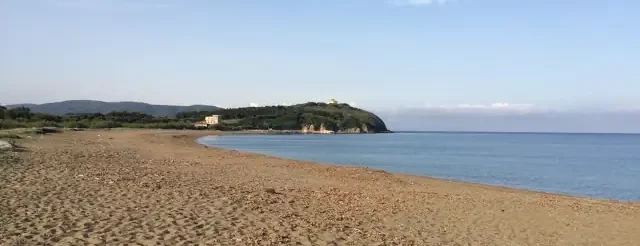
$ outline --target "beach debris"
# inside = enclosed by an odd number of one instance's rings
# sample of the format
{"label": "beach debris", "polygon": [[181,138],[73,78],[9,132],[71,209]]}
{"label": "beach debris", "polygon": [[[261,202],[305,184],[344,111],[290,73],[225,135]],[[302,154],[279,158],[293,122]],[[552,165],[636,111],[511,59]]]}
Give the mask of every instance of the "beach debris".
{"label": "beach debris", "polygon": [[81,178],[85,176],[81,174],[76,176],[79,177]]}
{"label": "beach debris", "polygon": [[280,194],[273,188],[266,188],[264,191],[267,193],[272,194]]}
{"label": "beach debris", "polygon": [[38,129],[35,131],[37,135],[38,134],[42,135],[50,133],[57,133],[61,132],[58,128],[52,127],[43,127]]}
{"label": "beach debris", "polygon": [[6,141],[0,140],[0,151],[6,151],[11,150],[13,149],[13,145]]}

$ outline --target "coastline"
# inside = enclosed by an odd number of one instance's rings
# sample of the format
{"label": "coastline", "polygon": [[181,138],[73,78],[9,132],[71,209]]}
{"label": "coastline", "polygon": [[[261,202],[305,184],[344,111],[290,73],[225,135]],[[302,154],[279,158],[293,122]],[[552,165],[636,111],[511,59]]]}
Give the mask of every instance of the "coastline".
{"label": "coastline", "polygon": [[[587,198],[393,173],[363,167],[344,167],[292,160],[203,146],[195,141],[200,137],[227,134],[215,131],[115,130],[103,131],[67,132],[25,142],[28,152],[17,153],[24,161],[24,168],[3,174],[0,204],[11,209],[0,211],[0,218],[7,226],[0,230],[0,239],[50,242],[54,239],[60,242],[104,242],[175,243],[193,240],[197,243],[256,244],[264,243],[279,244],[345,244],[368,245],[379,243],[398,244],[571,245],[632,245],[639,240],[640,203]],[[72,225],[53,225],[54,232],[43,230],[66,210],[91,212],[86,216],[71,219],[80,222],[79,229]],[[33,226],[21,223],[31,211],[49,211],[33,221]],[[155,226],[134,226],[134,221],[154,220]],[[101,230],[107,227],[121,229],[111,235]],[[197,212],[199,218],[186,219],[190,211]],[[81,223],[94,223],[90,231]],[[28,197],[19,196],[26,191],[31,191]],[[124,224],[115,223],[118,219],[129,221]],[[141,236],[128,236],[137,231]],[[156,231],[155,227],[166,229]]]}
{"label": "coastline", "polygon": [[[461,180],[455,180],[429,176],[395,172],[391,172],[384,170],[370,167],[358,166],[341,165],[318,162],[292,159],[278,157],[265,154],[243,151],[239,151],[238,152],[250,155],[255,155],[266,158],[272,158],[281,160],[308,163],[339,168],[359,168],[376,172],[383,172],[391,175],[419,179],[427,179],[439,182],[451,182],[466,185],[489,189],[495,189],[507,192],[529,192],[547,195],[559,196],[567,198],[584,199],[594,201],[610,202],[630,204],[635,204],[640,207],[640,201],[630,201],[602,198],[592,197],[558,193],[541,191],[537,190],[496,185],[472,182]],[[210,136],[239,135],[302,135],[306,134],[317,135],[323,135],[325,134],[305,133],[294,133],[290,134],[274,133],[256,133],[249,131],[236,132],[238,133],[226,132],[215,132],[215,134],[196,135],[190,138],[196,145],[226,151],[237,151],[237,150],[226,149],[213,146],[209,146],[202,143],[198,142],[199,139]],[[404,132],[393,132],[396,133],[406,133]],[[468,132],[465,132],[461,132],[462,135]]]}

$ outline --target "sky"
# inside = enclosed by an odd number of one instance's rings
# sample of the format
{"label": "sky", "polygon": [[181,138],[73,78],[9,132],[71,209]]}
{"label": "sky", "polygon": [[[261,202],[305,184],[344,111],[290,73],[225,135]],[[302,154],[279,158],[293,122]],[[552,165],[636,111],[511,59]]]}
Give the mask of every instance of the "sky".
{"label": "sky", "polygon": [[520,0],[221,0],[0,0],[0,104],[52,102],[73,99],[91,99],[107,101],[140,101],[158,104],[206,104],[227,107],[285,104],[334,99],[388,115],[395,115],[403,111],[447,112],[456,114],[510,112],[514,114],[616,112],[635,113],[640,107],[640,1],[630,0]]}

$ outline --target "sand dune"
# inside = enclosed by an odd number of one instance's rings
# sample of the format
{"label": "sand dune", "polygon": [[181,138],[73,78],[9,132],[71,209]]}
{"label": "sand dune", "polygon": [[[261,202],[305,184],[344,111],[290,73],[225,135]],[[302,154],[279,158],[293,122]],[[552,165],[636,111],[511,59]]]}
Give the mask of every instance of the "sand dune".
{"label": "sand dune", "polygon": [[39,243],[65,245],[116,245],[126,243],[144,245],[470,245],[640,245],[640,204],[579,198],[394,174],[363,168],[339,167],[294,161],[199,146],[193,142],[196,137],[213,133],[189,131],[113,131],[69,132],[31,139],[23,143],[28,151],[4,154],[0,167],[0,245],[33,245]]}

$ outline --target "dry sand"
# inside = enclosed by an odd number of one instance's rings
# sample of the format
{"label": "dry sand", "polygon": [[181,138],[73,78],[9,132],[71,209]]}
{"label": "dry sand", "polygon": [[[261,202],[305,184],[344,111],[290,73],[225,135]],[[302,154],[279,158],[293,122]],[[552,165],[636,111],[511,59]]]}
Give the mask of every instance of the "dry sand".
{"label": "dry sand", "polygon": [[27,151],[4,154],[0,163],[0,244],[15,245],[53,244],[64,245],[114,245],[127,243],[143,245],[384,245],[640,245],[640,204],[580,198],[395,174],[364,168],[337,167],[204,147],[193,143],[195,138],[212,132],[172,131],[102,131],[70,132],[34,138],[23,143]]}

